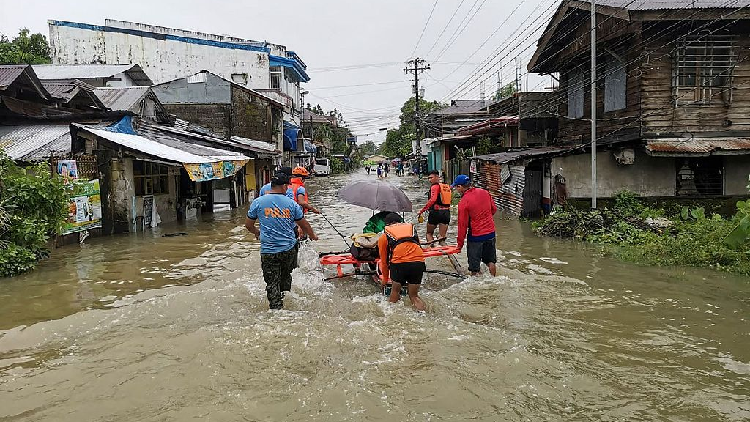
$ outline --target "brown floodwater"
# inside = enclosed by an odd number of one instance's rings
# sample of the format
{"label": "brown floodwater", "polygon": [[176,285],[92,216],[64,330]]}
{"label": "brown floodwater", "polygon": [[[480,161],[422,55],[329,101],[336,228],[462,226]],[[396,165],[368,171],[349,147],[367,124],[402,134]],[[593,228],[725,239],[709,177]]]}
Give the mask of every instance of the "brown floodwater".
{"label": "brown floodwater", "polygon": [[[259,243],[244,230],[244,210],[206,215],[199,221],[165,225],[151,232],[85,240],[85,244],[60,247],[32,273],[0,281],[0,421],[427,421],[450,420],[509,421],[565,420],[646,421],[750,421],[750,279],[707,270],[643,267],[607,258],[594,246],[533,236],[528,223],[498,220],[499,277],[482,276],[458,279],[436,274],[426,276],[422,293],[429,310],[424,314],[413,312],[407,302],[389,305],[368,279],[323,280],[332,273],[317,266],[317,252],[346,249],[341,238],[322,217],[309,217],[322,240],[303,246],[292,289],[282,312],[269,312],[259,265]],[[311,198],[343,234],[360,230],[372,212],[337,201],[336,190],[352,180],[368,178],[364,173],[311,180]],[[426,201],[426,182],[412,177],[387,179],[403,188],[419,207]],[[429,261],[430,268],[450,269],[445,257]]]}

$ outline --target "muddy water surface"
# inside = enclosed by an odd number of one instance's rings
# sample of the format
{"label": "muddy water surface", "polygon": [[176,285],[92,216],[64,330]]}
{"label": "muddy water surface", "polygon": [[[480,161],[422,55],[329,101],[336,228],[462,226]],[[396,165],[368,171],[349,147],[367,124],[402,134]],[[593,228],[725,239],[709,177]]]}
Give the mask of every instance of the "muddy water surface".
{"label": "muddy water surface", "polygon": [[[316,264],[318,252],[344,250],[343,240],[320,216],[310,218],[323,240],[304,247],[285,311],[269,312],[259,265],[258,242],[243,229],[243,211],[205,216],[202,221],[161,227],[152,233],[87,240],[84,245],[61,248],[33,274],[0,281],[0,421],[286,421],[587,420],[742,421],[750,419],[750,283],[747,279],[710,271],[642,267],[603,258],[594,247],[533,236],[527,224],[498,220],[500,275],[456,279],[432,274],[423,283],[427,314],[414,313],[406,303],[387,305],[372,283],[364,279],[324,281],[325,274]],[[312,199],[343,234],[361,229],[371,212],[336,201],[336,190],[350,180],[368,177],[362,174],[311,181]],[[415,178],[387,178],[402,187],[417,204],[424,204],[426,185]],[[428,264],[434,268],[448,268],[442,257]],[[180,231],[186,236],[162,237]]]}

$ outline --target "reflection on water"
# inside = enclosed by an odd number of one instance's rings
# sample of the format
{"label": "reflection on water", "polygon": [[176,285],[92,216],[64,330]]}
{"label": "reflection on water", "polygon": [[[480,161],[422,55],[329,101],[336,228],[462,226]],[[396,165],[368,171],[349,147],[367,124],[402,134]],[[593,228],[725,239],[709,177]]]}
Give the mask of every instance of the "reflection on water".
{"label": "reflection on water", "polygon": [[[323,240],[303,246],[285,311],[269,312],[259,268],[258,243],[243,229],[243,211],[216,213],[196,222],[161,227],[153,233],[97,239],[59,249],[32,274],[0,281],[0,420],[75,421],[252,420],[488,420],[603,420],[738,421],[750,419],[750,346],[748,280],[703,270],[641,267],[604,258],[596,247],[533,236],[527,223],[498,221],[498,255],[502,262],[497,277],[479,276],[460,281],[430,273],[423,286],[428,313],[414,313],[406,302],[390,306],[366,278],[327,281],[317,262],[317,252],[343,250],[343,241],[320,216],[309,218]],[[359,230],[372,212],[338,202],[336,192],[348,179],[335,176],[311,182],[312,199],[343,234]],[[390,182],[400,184],[415,203],[424,204],[427,187],[417,179],[388,177]],[[430,266],[447,267],[441,257],[430,262]],[[162,237],[171,232],[185,232],[188,236]]]}

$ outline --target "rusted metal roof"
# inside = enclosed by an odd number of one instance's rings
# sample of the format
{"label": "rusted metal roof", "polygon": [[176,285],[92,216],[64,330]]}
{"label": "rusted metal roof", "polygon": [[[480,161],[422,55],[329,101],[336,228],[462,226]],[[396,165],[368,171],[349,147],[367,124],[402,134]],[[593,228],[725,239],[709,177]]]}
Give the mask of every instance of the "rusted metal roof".
{"label": "rusted metal roof", "polygon": [[31,125],[9,126],[0,126],[0,146],[13,160],[28,161],[41,161],[49,158],[50,154],[61,155],[71,151],[71,138],[68,124],[58,124],[56,125]]}
{"label": "rusted metal roof", "polygon": [[691,138],[662,138],[662,139],[646,139],[646,149],[649,154],[653,156],[698,156],[721,155],[750,154],[750,138],[709,138],[705,139]]}

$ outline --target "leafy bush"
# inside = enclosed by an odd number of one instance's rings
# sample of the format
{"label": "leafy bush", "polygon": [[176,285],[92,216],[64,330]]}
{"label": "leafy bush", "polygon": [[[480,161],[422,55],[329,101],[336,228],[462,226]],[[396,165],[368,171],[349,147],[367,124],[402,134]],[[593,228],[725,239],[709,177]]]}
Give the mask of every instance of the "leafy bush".
{"label": "leafy bush", "polygon": [[334,174],[340,174],[345,172],[345,165],[344,161],[339,158],[333,156],[330,160],[331,173]]}
{"label": "leafy bush", "polygon": [[[534,224],[535,231],[540,235],[572,238],[607,245],[610,253],[622,259],[653,265],[677,265],[707,267],[750,275],[750,253],[748,234],[743,228],[750,229],[750,201],[738,203],[738,213],[733,219],[727,220],[716,214],[708,217],[703,208],[684,208],[677,214],[667,221],[664,210],[648,208],[632,192],[621,192],[616,195],[613,209],[596,210],[556,209],[554,213],[544,220]],[[660,220],[655,224],[654,219]]]}
{"label": "leafy bush", "polygon": [[43,164],[27,169],[19,167],[3,153],[0,157],[0,246],[0,276],[11,276],[33,269],[38,260],[47,256],[46,245],[51,235],[56,234],[67,215],[68,194],[59,176],[50,176],[48,165]]}

